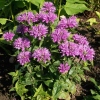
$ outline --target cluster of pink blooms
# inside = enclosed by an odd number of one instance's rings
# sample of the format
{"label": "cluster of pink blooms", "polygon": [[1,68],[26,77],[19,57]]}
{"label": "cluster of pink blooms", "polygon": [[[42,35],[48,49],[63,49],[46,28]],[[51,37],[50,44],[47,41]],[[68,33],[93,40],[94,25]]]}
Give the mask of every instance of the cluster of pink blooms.
{"label": "cluster of pink blooms", "polygon": [[30,41],[26,38],[22,38],[20,37],[16,39],[15,40],[13,44],[15,46],[13,47],[19,50],[21,49],[23,51],[26,49],[24,48],[29,48],[30,46]]}
{"label": "cluster of pink blooms", "polygon": [[15,35],[14,33],[10,32],[6,32],[3,34],[3,38],[8,41],[11,41]]}
{"label": "cluster of pink blooms", "polygon": [[43,24],[40,23],[40,24],[33,26],[31,30],[29,32],[30,36],[34,36],[32,37],[37,38],[40,40],[43,38],[41,37],[46,37],[46,35],[48,32],[48,27]]}
{"label": "cluster of pink blooms", "polygon": [[51,55],[48,49],[46,48],[40,48],[36,49],[32,55],[33,58],[37,59],[38,62],[43,62],[46,63],[49,59],[50,61],[50,57]]}
{"label": "cluster of pink blooms", "polygon": [[[34,58],[35,59],[39,62],[41,62],[45,63],[51,59],[51,54],[49,50],[47,48],[43,47],[38,48],[32,52],[28,51],[28,50],[31,46],[31,42],[27,37],[27,36],[35,38],[39,40],[40,40],[47,35],[49,31],[48,29],[50,29],[45,25],[48,25],[48,23],[55,23],[53,22],[57,19],[57,15],[55,14],[56,10],[56,9],[53,4],[54,3],[49,2],[45,2],[42,8],[41,8],[39,13],[35,14],[34,14],[31,12],[24,12],[19,14],[16,19],[19,24],[17,28],[16,33],[23,33],[19,35],[25,37],[20,37],[14,40],[13,44],[14,48],[18,49],[20,52],[17,57],[18,62],[22,65],[23,65],[30,62],[30,58]],[[93,60],[93,58],[95,54],[94,50],[89,46],[89,41],[88,43],[87,38],[81,35],[75,34],[71,34],[68,29],[70,28],[74,28],[78,26],[77,18],[74,16],[72,16],[68,18],[61,18],[61,19],[58,23],[58,24],[50,35],[51,38],[54,43],[57,43],[59,50],[63,57],[64,56],[73,57],[77,57],[85,61],[86,60]],[[60,73],[67,73],[70,68],[71,67],[67,64],[69,63],[62,63],[58,68]],[[11,32],[5,32],[7,33],[3,34],[4,39],[8,41],[12,41],[14,37],[15,34]]]}

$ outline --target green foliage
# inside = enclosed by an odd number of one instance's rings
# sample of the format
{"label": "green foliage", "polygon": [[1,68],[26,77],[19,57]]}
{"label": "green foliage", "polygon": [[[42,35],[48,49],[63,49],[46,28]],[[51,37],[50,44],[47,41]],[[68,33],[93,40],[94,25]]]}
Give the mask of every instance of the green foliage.
{"label": "green foliage", "polygon": [[91,94],[90,96],[86,96],[85,95],[84,100],[100,100],[100,86],[98,82],[93,78],[90,79],[90,80],[94,85],[95,89],[92,89],[90,90]]}
{"label": "green foliage", "polygon": [[85,10],[89,10],[86,6],[85,4],[87,3],[83,0],[67,0],[66,5],[65,3],[64,8],[65,12],[69,15],[72,15],[84,12]]}
{"label": "green foliage", "polygon": [[[58,48],[59,45],[52,42],[50,36],[51,32],[53,32],[58,23],[59,19],[59,18],[54,23],[44,24],[47,25],[49,28],[49,33],[45,39],[43,38],[42,40],[32,39],[34,38],[24,34],[25,35],[21,35],[28,38],[31,42],[31,47],[27,50],[32,52],[36,49],[43,46],[43,47],[47,47],[50,51],[52,55],[51,58],[53,60],[46,62],[48,63],[38,62],[34,59],[31,59],[31,62],[21,66],[18,65],[15,72],[11,72],[8,74],[12,76],[12,78],[13,88],[9,91],[16,91],[17,95],[21,96],[21,100],[50,100],[50,99],[54,100],[61,99],[70,100],[70,94],[75,94],[76,90],[76,84],[81,82],[81,80],[84,80],[85,82],[84,74],[84,70],[88,70],[89,72],[88,63],[89,62],[84,62],[79,60],[78,57],[74,58],[74,59],[71,57],[62,57],[60,52]],[[16,22],[16,17],[20,12],[31,11],[36,13],[39,12],[39,11],[45,0],[9,0],[5,1],[2,0],[2,2],[0,5],[1,11],[0,18],[1,32],[9,29],[14,31],[16,36],[15,39],[22,34],[16,34],[16,30],[18,22]],[[67,0],[65,4],[64,5],[62,0],[58,0],[60,1],[55,0],[53,1],[56,6],[57,10],[56,14],[60,17],[62,14],[65,15],[73,15],[79,13],[81,13],[88,9],[86,6],[86,2],[82,0]],[[59,73],[58,68],[61,62],[68,63],[70,67],[70,71],[67,72],[63,74],[61,73]],[[3,47],[4,47],[3,43],[5,43],[5,42],[1,37],[0,46]],[[16,57],[21,51],[19,50],[14,52]],[[31,28],[33,26],[31,25],[27,25]],[[6,42],[6,43],[11,44],[13,43]],[[61,13],[64,11],[66,13]],[[27,24],[25,23],[24,23],[25,25]],[[71,31],[71,29],[68,30]],[[69,38],[72,39],[72,37]],[[36,25],[38,24],[37,22]]]}

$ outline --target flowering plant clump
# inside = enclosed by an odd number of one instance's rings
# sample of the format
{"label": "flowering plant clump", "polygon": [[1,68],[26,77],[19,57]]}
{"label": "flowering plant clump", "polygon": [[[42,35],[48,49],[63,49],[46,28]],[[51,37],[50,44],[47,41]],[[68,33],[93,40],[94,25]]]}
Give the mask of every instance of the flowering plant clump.
{"label": "flowering plant clump", "polygon": [[19,64],[17,66],[16,72],[13,72],[9,73],[13,78],[14,87],[10,90],[12,90],[16,91],[19,96],[20,96],[22,100],[50,100],[65,99],[70,98],[70,94],[74,94],[76,90],[76,84],[80,82],[83,80],[85,81],[84,75],[84,71],[85,69],[89,70],[88,65],[93,62],[93,60],[95,53],[94,51],[89,44],[86,37],[83,36],[79,34],[71,32],[71,28],[79,27],[78,26],[77,18],[74,16],[72,16],[68,18],[64,17],[59,20],[59,17],[58,19],[56,13],[56,9],[54,6],[52,2],[45,2],[39,12],[39,13],[34,14],[30,11],[25,12],[21,13],[16,17],[16,21],[18,22],[18,25],[15,32],[13,33],[9,32],[5,32],[3,36],[5,40],[12,42],[12,44],[14,48],[17,52],[16,51],[17,60]]}

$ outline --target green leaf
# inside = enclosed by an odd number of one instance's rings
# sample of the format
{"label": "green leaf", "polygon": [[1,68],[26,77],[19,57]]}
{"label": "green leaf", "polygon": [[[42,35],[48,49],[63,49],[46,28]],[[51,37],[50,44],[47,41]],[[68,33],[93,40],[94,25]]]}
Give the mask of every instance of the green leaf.
{"label": "green leaf", "polygon": [[61,85],[60,85],[59,81],[56,81],[53,87],[52,94],[53,99],[56,100],[59,96],[60,93],[62,89]]}
{"label": "green leaf", "polygon": [[26,0],[24,1],[30,2],[38,7],[41,7],[44,1],[45,0]]}
{"label": "green leaf", "polygon": [[12,72],[8,73],[8,74],[14,77],[15,75],[16,77],[16,72]]}
{"label": "green leaf", "polygon": [[37,90],[36,88],[36,91],[34,95],[35,98],[37,96],[41,93],[39,92],[44,90],[43,89],[42,83]]}
{"label": "green leaf", "polygon": [[49,87],[53,82],[53,80],[48,80],[43,82]]}
{"label": "green leaf", "polygon": [[90,71],[89,67],[87,66],[88,67],[83,67],[84,70]]}
{"label": "green leaf", "polygon": [[28,92],[28,89],[25,88],[25,85],[18,83],[18,80],[15,85],[15,87],[17,94],[21,97],[26,93]]}
{"label": "green leaf", "polygon": [[100,100],[100,95],[97,95],[92,97],[96,100]]}
{"label": "green leaf", "polygon": [[74,4],[67,2],[66,1],[66,6],[65,4],[64,9],[68,15],[72,15],[84,12],[85,10],[89,10],[88,9],[85,5],[86,4]]}
{"label": "green leaf", "polygon": [[97,83],[94,78],[90,78],[90,81],[94,83],[95,86],[98,86]]}
{"label": "green leaf", "polygon": [[15,91],[15,87],[14,87],[9,90],[10,92]]}
{"label": "green leaf", "polygon": [[96,18],[91,18],[89,19],[85,22],[89,22],[91,26],[94,24],[98,23],[96,20]]}
{"label": "green leaf", "polygon": [[100,12],[96,11],[97,16],[100,18]]}
{"label": "green leaf", "polygon": [[3,26],[7,21],[9,19],[4,18],[0,18],[0,22]]}
{"label": "green leaf", "polygon": [[58,60],[54,62],[53,65],[55,67],[60,65],[60,61]]}
{"label": "green leaf", "polygon": [[69,71],[69,75],[72,75],[75,70],[75,67],[72,67]]}
{"label": "green leaf", "polygon": [[88,62],[86,61],[84,61],[84,67],[87,67],[88,66]]}
{"label": "green leaf", "polygon": [[41,7],[44,1],[45,0],[31,0],[30,2],[38,7]]}
{"label": "green leaf", "polygon": [[72,4],[77,3],[88,4],[83,0],[67,0],[68,3],[74,3]]}
{"label": "green leaf", "polygon": [[75,94],[76,90],[76,87],[74,83],[73,82],[70,86],[69,90],[68,90],[71,94]]}
{"label": "green leaf", "polygon": [[59,97],[58,96],[59,99],[70,100],[70,96],[69,93],[62,91],[61,90]]}

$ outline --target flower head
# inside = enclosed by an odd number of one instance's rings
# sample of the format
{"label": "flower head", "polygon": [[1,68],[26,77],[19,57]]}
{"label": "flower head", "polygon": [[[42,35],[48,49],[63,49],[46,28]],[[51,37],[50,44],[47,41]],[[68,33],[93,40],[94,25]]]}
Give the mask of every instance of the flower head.
{"label": "flower head", "polygon": [[27,33],[29,29],[29,27],[24,25],[18,25],[17,28],[16,32],[19,33]]}
{"label": "flower head", "polygon": [[87,60],[93,60],[95,53],[95,51],[91,48],[89,47],[91,46],[85,45],[80,45],[79,48],[79,56],[82,60],[86,61]]}
{"label": "flower head", "polygon": [[28,51],[22,51],[24,52],[20,52],[17,58],[17,61],[22,65],[26,64],[26,63],[30,62],[30,52]]}
{"label": "flower head", "polygon": [[11,41],[15,35],[14,33],[10,32],[6,32],[3,34],[3,38],[8,41]]}
{"label": "flower head", "polygon": [[29,22],[34,22],[32,21],[36,18],[35,17],[32,12],[25,12],[20,14],[19,14],[16,19],[19,23],[26,22],[29,24],[31,23]]}
{"label": "flower head", "polygon": [[67,21],[67,25],[69,28],[73,28],[78,26],[78,24],[76,16],[72,16],[70,17],[69,17]]}
{"label": "flower head", "polygon": [[55,29],[55,30],[51,35],[51,37],[54,43],[55,42],[60,43],[61,42],[65,42],[67,38],[68,38],[70,34],[67,30],[62,28],[57,28],[59,29]]}
{"label": "flower head", "polygon": [[30,41],[26,38],[19,38],[15,39],[15,40],[13,44],[15,46],[13,47],[19,50],[21,49],[22,51],[26,49],[24,48],[29,48],[30,46]]}
{"label": "flower head", "polygon": [[46,63],[49,59],[50,61],[50,57],[51,55],[48,49],[46,48],[39,48],[35,50],[32,55],[33,58],[37,59],[38,62],[43,62]]}
{"label": "flower head", "polygon": [[53,4],[52,2],[45,2],[42,8],[41,9],[42,12],[51,12],[53,13],[57,10],[56,9]]}
{"label": "flower head", "polygon": [[68,18],[63,17],[65,18],[61,18],[61,19],[58,24],[57,28],[73,28],[78,26],[77,18],[74,16],[72,16]]}
{"label": "flower head", "polygon": [[74,41],[79,44],[82,45],[88,45],[89,43],[87,40],[87,38],[81,35],[75,34],[73,36]]}
{"label": "flower head", "polygon": [[42,22],[49,23],[55,23],[53,22],[57,19],[57,15],[53,13],[49,12],[51,13],[46,13],[40,12],[39,14],[39,18]]}
{"label": "flower head", "polygon": [[63,64],[65,63],[61,64],[60,64],[59,68],[58,66],[59,72],[63,74],[63,73],[67,73],[70,68],[70,65],[69,67],[68,63]]}
{"label": "flower head", "polygon": [[34,38],[38,38],[40,41],[42,37],[46,37],[46,35],[48,32],[48,28],[43,24],[38,24],[37,26],[33,26],[31,30],[29,31],[30,35],[34,37]]}
{"label": "flower head", "polygon": [[74,57],[79,55],[79,53],[78,44],[77,44],[73,42],[69,42],[67,41],[59,45],[59,48],[62,54],[62,56],[66,56],[64,55],[69,56],[73,56]]}

